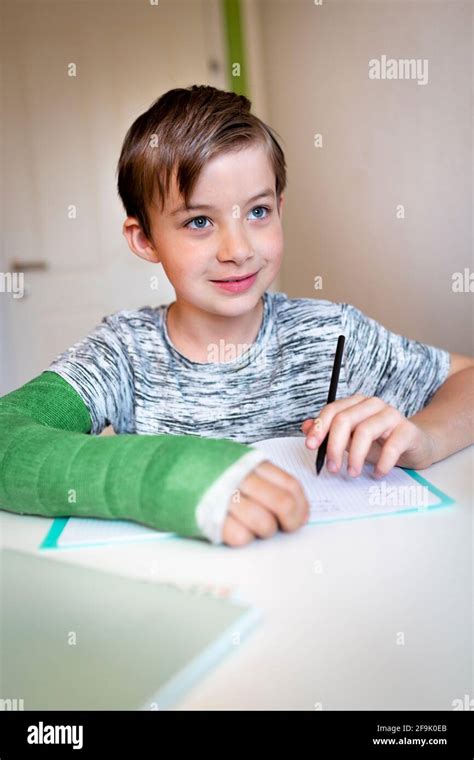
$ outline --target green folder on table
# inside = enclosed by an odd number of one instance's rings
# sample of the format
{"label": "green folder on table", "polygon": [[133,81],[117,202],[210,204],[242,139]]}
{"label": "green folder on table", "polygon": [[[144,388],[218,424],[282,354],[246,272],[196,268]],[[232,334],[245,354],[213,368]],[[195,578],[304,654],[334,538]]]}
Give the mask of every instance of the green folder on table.
{"label": "green folder on table", "polygon": [[197,594],[170,584],[130,578],[51,559],[4,549],[0,555],[0,706],[8,710],[8,700],[20,700],[24,710],[163,710],[172,706],[223,656],[245,645],[242,640],[261,615],[261,611],[244,603],[207,594]]}

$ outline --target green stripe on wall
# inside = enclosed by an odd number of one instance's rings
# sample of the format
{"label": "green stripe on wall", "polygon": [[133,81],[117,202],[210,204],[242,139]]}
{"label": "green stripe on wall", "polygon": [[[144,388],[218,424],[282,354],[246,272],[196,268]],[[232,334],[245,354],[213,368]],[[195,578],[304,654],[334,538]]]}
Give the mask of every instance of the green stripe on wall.
{"label": "green stripe on wall", "polygon": [[[241,0],[221,0],[225,29],[225,33],[227,45],[227,74],[229,90],[248,97],[247,78],[245,55],[245,47],[242,24]],[[240,64],[240,76],[232,75],[235,70],[235,64]]]}

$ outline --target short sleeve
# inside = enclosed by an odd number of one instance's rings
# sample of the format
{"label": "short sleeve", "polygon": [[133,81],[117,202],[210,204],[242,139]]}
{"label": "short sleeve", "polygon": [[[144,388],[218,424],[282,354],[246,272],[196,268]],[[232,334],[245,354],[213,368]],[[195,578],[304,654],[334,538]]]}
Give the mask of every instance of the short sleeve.
{"label": "short sleeve", "polygon": [[450,366],[450,355],[448,351],[416,341],[390,331],[355,307],[346,303],[341,303],[342,330],[346,338],[343,363],[350,395],[361,393],[368,396],[376,396],[395,407],[407,417],[414,415],[428,404],[434,394],[447,378]]}
{"label": "short sleeve", "polygon": [[91,434],[98,434],[110,424],[116,433],[133,432],[133,405],[134,389],[133,370],[130,357],[125,344],[121,338],[119,319],[117,315],[105,316],[101,323],[87,336],[56,357],[47,370],[57,373],[77,391],[88,408],[92,423]]}

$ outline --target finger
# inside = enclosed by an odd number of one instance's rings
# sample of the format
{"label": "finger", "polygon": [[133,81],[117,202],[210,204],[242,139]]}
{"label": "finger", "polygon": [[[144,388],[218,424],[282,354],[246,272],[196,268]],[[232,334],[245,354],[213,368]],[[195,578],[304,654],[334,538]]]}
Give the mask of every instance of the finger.
{"label": "finger", "polygon": [[[365,464],[369,463],[374,464],[378,462],[380,455],[382,447],[382,441],[380,436],[376,441],[373,442],[368,451],[365,457]],[[351,444],[350,441],[346,447],[346,451],[349,452]]]}
{"label": "finger", "polygon": [[[372,444],[365,458],[365,463],[375,464],[378,462],[383,444],[387,437],[393,432],[391,430],[384,433],[376,440]],[[346,451],[349,452],[352,440],[352,433],[351,437],[346,446]]]}
{"label": "finger", "polygon": [[301,525],[309,514],[309,504],[304,491],[298,480],[269,461],[264,460],[247,476],[241,486],[242,492],[253,500],[260,503],[276,515],[281,530],[294,530]]}
{"label": "finger", "polygon": [[[292,530],[308,518],[310,512],[309,503],[304,489],[299,480],[281,468],[274,465],[270,462],[264,461],[256,467],[256,473],[262,476],[268,481],[280,488],[288,491],[297,504],[297,518],[296,525],[292,527],[290,524],[282,526],[284,530]],[[277,512],[277,518],[281,514]]]}
{"label": "finger", "polygon": [[377,477],[383,477],[395,466],[402,455],[412,444],[414,435],[416,431],[412,426],[405,421],[396,427],[387,439],[382,447],[380,457],[374,469],[374,475]]}
{"label": "finger", "polygon": [[247,527],[243,525],[240,521],[233,516],[228,514],[224,522],[222,538],[224,543],[234,547],[246,545],[252,541],[254,537]]}
{"label": "finger", "polygon": [[370,397],[352,406],[341,411],[334,415],[331,423],[328,440],[326,454],[327,460],[327,467],[330,472],[336,472],[340,469],[343,459],[344,451],[350,438],[351,432],[355,430],[361,423],[382,410],[387,408],[386,403],[381,399],[374,397]]}
{"label": "finger", "polygon": [[400,412],[392,407],[385,407],[382,411],[368,418],[357,425],[353,433],[348,455],[348,465],[347,470],[348,474],[355,477],[359,475],[362,470],[366,459],[373,443],[382,436],[389,434],[400,424],[401,418]]}
{"label": "finger", "polygon": [[301,430],[307,435],[311,430],[318,433],[321,428],[321,421],[318,416],[314,418],[309,418],[304,421],[300,427]]}
{"label": "finger", "polygon": [[267,509],[260,504],[254,501],[242,493],[239,502],[233,503],[230,509],[230,513],[240,521],[244,525],[256,536],[260,538],[268,538],[274,535],[278,530],[278,523],[276,517]]}
{"label": "finger", "polygon": [[[372,444],[365,458],[366,463],[376,464],[378,462],[383,444],[392,432],[392,429],[390,429],[381,434]],[[349,452],[352,438],[352,436],[346,447],[346,451]]]}
{"label": "finger", "polygon": [[[313,417],[305,419],[299,428],[306,434],[316,434],[320,431],[322,427],[322,423],[320,417]],[[356,394],[356,395],[337,400],[335,403],[340,404],[341,402],[348,406],[352,405],[353,403],[357,403],[362,400],[366,397],[361,394]],[[323,409],[327,407],[322,407]]]}
{"label": "finger", "polygon": [[313,425],[308,425],[307,429],[303,431],[307,435],[306,444],[309,448],[313,449],[319,446],[326,436],[331,424],[331,420],[338,412],[358,404],[367,398],[360,394],[338,400],[327,405],[322,409],[318,417],[313,420]]}

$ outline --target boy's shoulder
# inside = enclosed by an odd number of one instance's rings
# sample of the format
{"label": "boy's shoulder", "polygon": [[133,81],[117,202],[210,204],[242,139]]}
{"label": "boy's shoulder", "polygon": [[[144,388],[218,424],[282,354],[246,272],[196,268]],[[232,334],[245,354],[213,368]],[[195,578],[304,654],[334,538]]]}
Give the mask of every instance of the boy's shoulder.
{"label": "boy's shoulder", "polygon": [[164,304],[153,307],[148,305],[132,309],[123,309],[112,312],[102,318],[102,323],[105,323],[113,329],[119,330],[122,328],[138,328],[142,326],[146,329],[151,324],[157,326],[160,322],[167,305]]}
{"label": "boy's shoulder", "polygon": [[278,291],[274,292],[267,291],[267,295],[271,298],[274,312],[281,318],[285,318],[299,320],[303,320],[307,317],[313,319],[323,320],[327,319],[340,321],[342,308],[345,304],[330,301],[325,299],[311,298],[290,298],[286,293]]}
{"label": "boy's shoulder", "polygon": [[132,309],[123,309],[112,312],[102,318],[101,323],[97,326],[97,330],[102,340],[107,341],[116,339],[130,350],[146,349],[163,343],[163,317],[167,305],[163,304],[153,307],[148,305]]}

